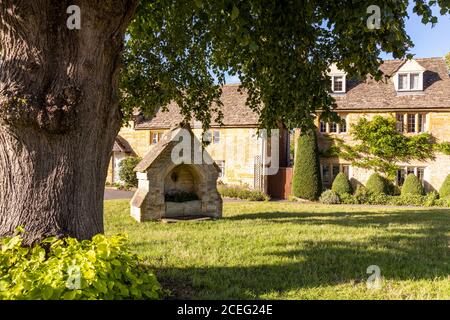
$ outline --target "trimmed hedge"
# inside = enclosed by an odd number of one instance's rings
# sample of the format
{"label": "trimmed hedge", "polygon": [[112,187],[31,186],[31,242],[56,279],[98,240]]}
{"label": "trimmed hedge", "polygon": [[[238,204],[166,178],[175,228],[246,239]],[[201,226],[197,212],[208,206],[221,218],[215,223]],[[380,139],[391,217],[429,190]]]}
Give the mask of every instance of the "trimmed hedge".
{"label": "trimmed hedge", "polygon": [[443,198],[450,197],[450,174],[449,174],[444,181],[439,191],[439,194],[441,198]]}
{"label": "trimmed hedge", "polygon": [[322,186],[320,170],[319,154],[316,134],[314,130],[309,130],[309,131],[301,134],[298,139],[295,162],[294,165],[294,175],[292,185],[292,194],[296,197],[311,200],[316,200],[320,197],[322,190]]}
{"label": "trimmed hedge", "polygon": [[271,200],[269,196],[263,192],[257,190],[253,190],[240,186],[233,186],[221,184],[222,185],[218,185],[218,190],[221,196],[225,197],[234,198],[253,201],[266,201]]}
{"label": "trimmed hedge", "polygon": [[385,178],[380,175],[377,173],[373,173],[369,178],[366,184],[367,191],[371,194],[389,194],[391,189]]}
{"label": "trimmed hedge", "polygon": [[369,194],[364,197],[356,195],[352,195],[346,194],[340,197],[341,204],[355,204],[378,205],[406,206],[422,206],[429,207],[433,206],[446,207],[450,207],[450,197],[444,198],[439,199],[437,192],[432,192],[426,195],[419,195],[407,194],[399,196],[392,196],[384,194]]}
{"label": "trimmed hedge", "polygon": [[417,176],[413,174],[408,174],[401,189],[401,194],[402,196],[409,195],[422,195],[424,194],[424,190],[422,185]]}
{"label": "trimmed hedge", "polygon": [[332,190],[338,194],[340,196],[344,194],[352,194],[352,188],[350,183],[347,177],[344,173],[340,172],[336,177],[333,182],[332,186]]}

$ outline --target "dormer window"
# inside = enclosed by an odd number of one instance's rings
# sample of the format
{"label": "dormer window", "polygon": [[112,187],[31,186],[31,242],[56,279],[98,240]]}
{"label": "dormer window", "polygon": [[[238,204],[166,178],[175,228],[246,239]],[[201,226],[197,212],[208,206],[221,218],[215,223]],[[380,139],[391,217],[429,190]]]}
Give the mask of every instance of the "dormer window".
{"label": "dormer window", "polygon": [[426,70],[415,60],[407,60],[403,65],[398,71],[393,80],[397,91],[400,92],[411,92],[415,91],[415,92],[423,90],[423,75]]}
{"label": "dormer window", "polygon": [[345,76],[341,75],[339,76],[332,76],[332,89],[333,93],[345,93]]}
{"label": "dormer window", "polygon": [[401,91],[414,91],[421,90],[420,81],[420,74],[418,73],[401,73],[399,74],[398,75],[398,90]]}
{"label": "dormer window", "polygon": [[342,70],[338,69],[336,64],[332,64],[328,73],[328,75],[331,79],[331,89],[332,93],[345,93],[346,91],[346,73]]}

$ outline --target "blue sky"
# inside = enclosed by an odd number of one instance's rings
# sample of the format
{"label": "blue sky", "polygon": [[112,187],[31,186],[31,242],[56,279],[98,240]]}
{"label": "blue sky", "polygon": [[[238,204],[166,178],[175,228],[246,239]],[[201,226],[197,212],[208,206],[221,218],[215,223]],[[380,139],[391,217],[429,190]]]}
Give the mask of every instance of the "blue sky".
{"label": "blue sky", "polygon": [[[450,15],[442,16],[439,15],[438,10],[434,10],[435,15],[437,15],[439,19],[438,23],[433,28],[431,24],[425,25],[422,23],[420,18],[409,10],[409,14],[410,18],[406,21],[406,27],[407,33],[411,38],[415,45],[410,51],[413,54],[418,58],[431,57],[441,57],[450,52]],[[226,80],[229,83],[239,83],[239,79],[236,77],[228,76]],[[391,56],[386,54],[381,56],[384,59],[391,59]]]}

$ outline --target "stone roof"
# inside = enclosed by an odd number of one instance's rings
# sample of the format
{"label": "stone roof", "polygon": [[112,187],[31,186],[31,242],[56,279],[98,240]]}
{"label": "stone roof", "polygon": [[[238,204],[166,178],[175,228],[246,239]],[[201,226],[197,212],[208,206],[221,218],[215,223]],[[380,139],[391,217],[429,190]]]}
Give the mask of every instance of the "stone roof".
{"label": "stone roof", "polygon": [[112,151],[115,152],[120,152],[125,153],[134,154],[134,152],[128,141],[119,135],[115,139]]}
{"label": "stone roof", "polygon": [[[443,58],[416,58],[417,62],[426,69],[424,73],[424,90],[420,92],[396,92],[392,78],[378,82],[369,77],[365,80],[357,80],[347,79],[347,92],[343,94],[333,94],[339,110],[357,111],[372,110],[392,110],[429,109],[450,109],[450,81],[449,72]],[[246,105],[247,95],[244,91],[239,91],[239,85],[224,85],[221,100],[223,104],[222,111],[224,116],[223,125],[227,127],[256,127],[258,123],[258,114],[254,112]],[[182,122],[183,118],[176,103],[171,103],[168,107],[168,111],[164,112],[161,108],[152,119],[146,119],[142,116],[136,116],[135,129],[169,129],[177,126]],[[405,62],[405,60],[386,60],[380,68],[385,75],[392,77]],[[192,120],[191,127],[199,126]],[[219,126],[213,122],[212,127]]]}
{"label": "stone roof", "polygon": [[[344,94],[337,94],[333,95],[338,106],[337,110],[356,110],[360,111],[369,110],[406,110],[429,109],[450,109],[450,81],[449,72],[443,58],[419,58],[415,60],[426,69],[423,76],[424,82],[423,91],[417,92],[396,92],[392,78],[378,82],[368,77],[365,81],[347,80],[347,92]],[[389,60],[384,62],[381,69],[385,75],[393,76],[404,63],[404,61],[398,60]]]}
{"label": "stone roof", "polygon": [[[253,127],[258,125],[258,114],[254,112],[246,105],[247,95],[245,92],[239,90],[239,85],[226,85],[222,87],[222,93],[221,100],[223,104],[221,109],[223,113],[223,125],[230,127]],[[152,119],[148,120],[141,116],[136,118],[135,129],[166,129],[176,127],[183,121],[183,117],[177,104],[174,102],[168,105],[168,111],[163,111],[161,108]],[[193,121],[191,123],[192,128],[200,126]],[[218,123],[212,121],[211,127],[218,127]],[[214,115],[212,115],[212,119],[214,120]]]}
{"label": "stone roof", "polygon": [[[194,134],[191,129],[189,125],[185,125],[182,127],[178,126],[172,129],[165,133],[159,142],[151,147],[147,153],[141,161],[134,169],[135,172],[145,172],[166,150],[170,150],[178,144],[180,143],[180,135],[182,134],[181,130],[188,130],[191,137],[191,158],[194,159],[194,152],[196,152],[195,146],[201,146],[200,142]],[[218,172],[220,169],[205,149],[200,150],[203,160],[207,163],[211,163]]]}

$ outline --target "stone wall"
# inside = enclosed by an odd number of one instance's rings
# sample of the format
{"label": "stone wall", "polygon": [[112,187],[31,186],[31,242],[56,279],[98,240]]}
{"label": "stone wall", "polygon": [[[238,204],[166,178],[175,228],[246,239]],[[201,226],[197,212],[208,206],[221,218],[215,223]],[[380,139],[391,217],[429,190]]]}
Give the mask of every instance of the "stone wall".
{"label": "stone wall", "polygon": [[[396,163],[402,167],[424,167],[424,184],[427,191],[439,190],[445,178],[450,172],[450,156],[439,153],[437,153],[434,160],[425,162],[417,161],[412,161],[409,163]],[[427,112],[426,131],[430,133],[440,141],[450,141],[450,112]],[[342,139],[349,144],[354,143],[349,132],[351,125],[356,123],[360,117],[372,118],[376,115],[380,115],[385,117],[391,115],[395,116],[395,113],[347,113],[347,133],[339,134],[330,134],[330,136]],[[349,171],[349,177],[353,185],[365,184],[373,171],[358,167],[350,166]],[[350,163],[342,159],[330,158],[321,158],[321,164],[345,164],[349,165]],[[328,147],[327,139],[323,138],[323,134],[319,133],[319,147],[322,151]]]}

